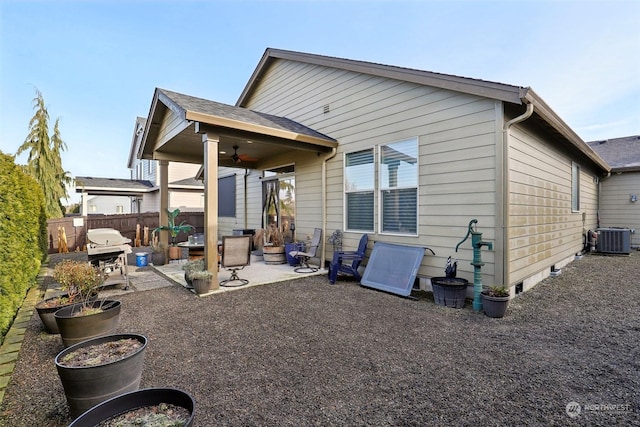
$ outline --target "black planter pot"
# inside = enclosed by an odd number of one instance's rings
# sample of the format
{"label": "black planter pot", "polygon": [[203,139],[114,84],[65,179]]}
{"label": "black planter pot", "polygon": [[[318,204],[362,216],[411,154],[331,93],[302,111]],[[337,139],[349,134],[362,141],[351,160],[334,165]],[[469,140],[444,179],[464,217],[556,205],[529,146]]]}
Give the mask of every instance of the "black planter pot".
{"label": "black planter pot", "polygon": [[151,260],[154,266],[160,266],[165,264],[165,254],[162,252],[153,252],[152,255]]}
{"label": "black planter pot", "polygon": [[[64,294],[57,297],[49,298],[38,303],[35,307],[38,314],[44,326],[46,331],[51,334],[58,334],[59,330],[54,316],[55,312],[61,309],[69,306],[74,303],[64,304],[51,307],[46,307],[45,304],[57,298],[61,297],[65,297],[68,295]],[[97,294],[89,299],[93,301],[97,299]]]}
{"label": "black planter pot", "polygon": [[468,280],[461,278],[435,277],[430,279],[431,281],[434,300],[437,305],[455,308],[463,308],[466,297],[466,291],[468,284]]}
{"label": "black planter pot", "polygon": [[500,318],[504,316],[508,307],[509,301],[510,298],[508,296],[504,297],[493,297],[485,294],[481,294],[482,301],[484,313],[488,316],[494,318]]}
{"label": "black planter pot", "polygon": [[84,413],[69,425],[69,427],[94,427],[102,422],[121,414],[145,406],[152,406],[164,403],[175,405],[186,409],[190,412],[190,417],[185,426],[192,427],[195,413],[195,400],[187,393],[178,389],[168,388],[150,388],[135,391],[118,396],[101,403]]}
{"label": "black planter pot", "polygon": [[199,279],[193,279],[192,282],[193,288],[195,292],[199,295],[207,293],[211,290],[211,280]]}
{"label": "black planter pot", "polygon": [[[56,367],[64,389],[71,416],[75,418],[92,407],[111,398],[139,388],[144,360],[144,355],[147,344],[147,337],[137,334],[113,334],[84,341],[69,347],[59,353],[55,359]],[[85,367],[72,367],[64,366],[61,362],[66,355],[78,349],[128,338],[139,340],[144,345],[135,352],[120,360],[109,363]]]}
{"label": "black planter pot", "polygon": [[77,303],[59,310],[55,312],[54,317],[64,344],[67,347],[88,339],[115,333],[119,322],[121,307],[121,302],[114,300],[97,300],[90,303],[91,308],[102,307],[103,311],[99,313],[81,316],[73,316],[82,308],[82,303]]}

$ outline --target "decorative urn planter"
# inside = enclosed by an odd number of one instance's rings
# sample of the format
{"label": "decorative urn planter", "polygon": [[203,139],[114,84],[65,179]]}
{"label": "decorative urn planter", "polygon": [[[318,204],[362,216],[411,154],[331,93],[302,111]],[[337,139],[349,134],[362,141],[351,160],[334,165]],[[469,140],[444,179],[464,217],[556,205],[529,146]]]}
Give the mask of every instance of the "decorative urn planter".
{"label": "decorative urn planter", "polygon": [[[58,353],[55,359],[55,364],[64,389],[71,416],[75,418],[92,407],[117,395],[139,389],[144,360],[144,354],[147,344],[147,337],[137,334],[114,334],[87,340],[71,346]],[[122,355],[115,360],[107,359],[107,355],[111,353],[118,353],[117,348],[119,342],[126,343],[120,351]],[[76,360],[83,358],[100,360],[97,364],[83,365]]]}

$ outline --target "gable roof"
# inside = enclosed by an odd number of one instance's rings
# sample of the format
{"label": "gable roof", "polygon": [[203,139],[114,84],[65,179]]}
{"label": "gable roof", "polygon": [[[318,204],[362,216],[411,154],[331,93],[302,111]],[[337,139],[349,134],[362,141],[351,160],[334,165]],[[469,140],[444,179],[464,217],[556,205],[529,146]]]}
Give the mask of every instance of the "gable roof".
{"label": "gable roof", "polygon": [[538,95],[529,87],[517,86],[495,82],[452,75],[376,63],[284,50],[267,48],[236,103],[237,107],[245,107],[264,76],[275,61],[282,60],[288,60],[328,67],[381,77],[398,80],[480,96],[516,105],[523,105],[532,104],[534,108],[534,114],[532,118],[561,136],[572,148],[577,150],[605,172],[609,172],[609,167]]}
{"label": "gable roof", "polygon": [[[219,151],[229,154],[219,164],[225,166],[235,166],[230,155],[237,146],[241,146],[242,154],[255,161],[243,161],[243,166],[256,166],[258,161],[291,150],[304,150],[312,152],[329,152],[337,146],[336,140],[290,119],[179,93],[156,87],[141,141],[136,153],[138,158],[165,160],[202,164],[203,160],[202,133],[210,131],[219,137]],[[172,121],[170,129],[164,133],[160,126],[166,120]]]}
{"label": "gable roof", "polygon": [[640,135],[636,136],[631,136],[588,142],[588,145],[594,149],[609,165],[614,172],[623,171],[640,171]]}

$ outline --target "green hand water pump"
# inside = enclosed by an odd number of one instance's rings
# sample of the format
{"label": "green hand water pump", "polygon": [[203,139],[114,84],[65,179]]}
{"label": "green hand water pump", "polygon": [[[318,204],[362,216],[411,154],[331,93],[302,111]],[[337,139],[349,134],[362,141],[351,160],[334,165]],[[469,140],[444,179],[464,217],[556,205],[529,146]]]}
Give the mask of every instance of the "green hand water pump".
{"label": "green hand water pump", "polygon": [[493,250],[493,246],[491,242],[482,241],[482,233],[477,232],[474,228],[478,221],[477,219],[473,219],[469,222],[467,235],[456,246],[455,251],[457,252],[460,245],[466,241],[470,234],[472,238],[473,260],[470,264],[474,266],[474,290],[473,309],[476,311],[481,311],[483,307],[482,306],[481,294],[482,290],[482,284],[481,267],[486,264],[482,263],[481,250],[482,246],[487,246],[488,250]]}

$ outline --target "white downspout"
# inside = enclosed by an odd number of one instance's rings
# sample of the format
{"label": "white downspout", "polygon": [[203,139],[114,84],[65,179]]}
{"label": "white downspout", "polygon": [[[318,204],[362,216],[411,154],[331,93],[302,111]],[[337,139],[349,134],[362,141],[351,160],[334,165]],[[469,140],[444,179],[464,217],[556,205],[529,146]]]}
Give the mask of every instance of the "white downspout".
{"label": "white downspout", "polygon": [[[324,157],[322,164],[322,175],[321,179],[322,193],[322,225],[323,233],[322,231],[323,238],[326,242],[327,230],[327,194],[326,183],[327,185],[326,166],[327,162],[335,156],[337,152],[337,148],[335,146],[328,155]],[[320,268],[324,268],[325,264],[326,256],[326,249],[323,244],[323,248],[320,263]]]}
{"label": "white downspout", "polygon": [[502,200],[503,234],[503,250],[504,254],[503,271],[503,286],[510,287],[510,265],[511,253],[509,244],[510,238],[511,219],[509,214],[511,182],[510,177],[509,146],[509,130],[512,125],[525,121],[534,113],[534,105],[527,100],[523,99],[523,102],[527,103],[526,111],[521,115],[514,118],[505,123],[503,129],[503,166],[504,176]]}

